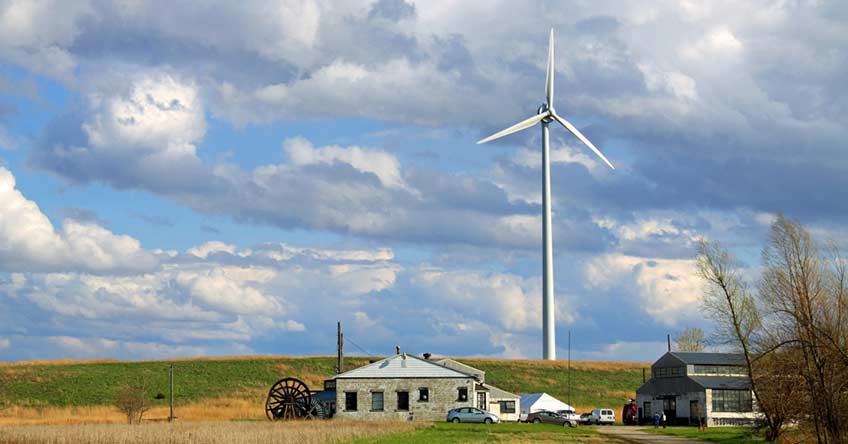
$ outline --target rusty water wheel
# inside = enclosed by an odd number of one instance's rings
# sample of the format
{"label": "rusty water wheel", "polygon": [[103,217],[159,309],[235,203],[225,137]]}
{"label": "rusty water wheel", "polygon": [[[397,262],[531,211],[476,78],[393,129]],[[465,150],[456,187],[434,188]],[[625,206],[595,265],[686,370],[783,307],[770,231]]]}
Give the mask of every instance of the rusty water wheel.
{"label": "rusty water wheel", "polygon": [[283,420],[303,418],[310,416],[312,403],[311,393],[307,385],[301,381],[295,378],[284,378],[275,383],[270,390],[266,402],[266,415],[269,420]]}

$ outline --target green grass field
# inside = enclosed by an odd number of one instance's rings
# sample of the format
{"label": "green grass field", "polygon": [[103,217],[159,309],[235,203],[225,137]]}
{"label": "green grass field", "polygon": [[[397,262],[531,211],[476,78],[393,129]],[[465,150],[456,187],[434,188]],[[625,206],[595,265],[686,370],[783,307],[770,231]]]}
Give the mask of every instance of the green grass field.
{"label": "green grass field", "polygon": [[596,431],[590,428],[567,428],[544,424],[501,424],[491,425],[434,423],[409,432],[403,432],[351,441],[351,444],[424,444],[469,444],[498,442],[509,443],[571,443],[575,444],[592,443],[601,443],[601,438]]}
{"label": "green grass field", "polygon": [[[168,362],[118,362],[22,364],[0,364],[0,408],[12,406],[29,407],[53,406],[68,407],[107,405],[111,403],[122,385],[144,379],[151,393],[168,393]],[[324,379],[334,374],[335,359],[330,357],[248,357],[247,358],[182,360],[175,361],[175,397],[178,405],[222,397],[252,399],[265,393],[275,381],[288,375],[306,381],[312,390],[320,390]],[[579,407],[606,406],[618,409],[641,383],[642,363],[575,363],[572,378],[572,404]],[[567,374],[565,363],[558,362],[460,359],[464,362],[487,372],[487,382],[514,393],[528,393],[544,391],[567,402]],[[347,358],[345,364],[348,369],[368,363],[367,358]]]}
{"label": "green grass field", "polygon": [[750,428],[738,427],[711,427],[703,432],[699,432],[697,427],[674,427],[654,429],[649,427],[643,430],[650,433],[664,434],[724,444],[760,444],[765,442],[764,438]]}

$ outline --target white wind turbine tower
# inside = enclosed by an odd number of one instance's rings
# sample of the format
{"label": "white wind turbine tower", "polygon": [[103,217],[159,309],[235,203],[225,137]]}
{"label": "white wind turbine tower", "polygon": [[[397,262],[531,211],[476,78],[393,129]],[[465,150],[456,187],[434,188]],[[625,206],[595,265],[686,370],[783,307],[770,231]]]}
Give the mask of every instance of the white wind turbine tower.
{"label": "white wind turbine tower", "polygon": [[485,143],[528,128],[540,122],[542,126],[543,188],[543,358],[547,360],[556,360],[555,340],[553,267],[552,244],[551,213],[549,131],[548,124],[555,120],[579,139],[605,162],[610,168],[614,169],[613,165],[606,158],[574,125],[556,114],[553,104],[554,86],[554,34],[552,28],[550,34],[546,81],[546,102],[539,107],[536,115],[492,135],[477,142],[479,144]]}

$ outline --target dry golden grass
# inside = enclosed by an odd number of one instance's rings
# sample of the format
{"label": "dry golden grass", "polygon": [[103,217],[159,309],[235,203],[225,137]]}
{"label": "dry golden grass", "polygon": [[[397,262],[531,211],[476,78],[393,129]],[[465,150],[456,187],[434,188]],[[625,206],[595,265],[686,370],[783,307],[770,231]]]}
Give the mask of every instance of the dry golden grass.
{"label": "dry golden grass", "polygon": [[[83,424],[126,424],[126,418],[115,406],[67,407],[41,407],[37,408],[13,406],[0,410],[0,426]],[[264,397],[251,396],[252,399],[230,398],[211,399],[175,407],[175,414],[180,422],[191,422],[221,420],[265,420]],[[170,410],[166,407],[156,407],[145,413],[144,422],[159,422],[166,421]]]}
{"label": "dry golden grass", "polygon": [[7,444],[204,444],[314,444],[333,443],[382,434],[410,431],[417,426],[409,422],[363,422],[333,420],[327,421],[247,422],[153,423],[132,426],[128,425],[76,425],[30,426],[0,428],[0,442]]}

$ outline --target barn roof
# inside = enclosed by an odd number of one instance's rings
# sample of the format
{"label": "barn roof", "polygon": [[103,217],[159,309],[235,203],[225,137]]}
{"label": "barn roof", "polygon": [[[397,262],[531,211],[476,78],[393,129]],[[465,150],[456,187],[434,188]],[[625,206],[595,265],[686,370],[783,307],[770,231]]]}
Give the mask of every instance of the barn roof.
{"label": "barn roof", "polygon": [[670,352],[670,354],[676,357],[686,364],[703,365],[745,365],[744,355],[736,353],[716,353],[694,352]]}
{"label": "barn roof", "polygon": [[751,380],[746,377],[730,377],[708,376],[692,376],[690,378],[705,389],[720,389],[743,390],[751,390]]}
{"label": "barn roof", "polygon": [[473,378],[473,376],[415,356],[402,353],[384,359],[334,376],[332,379],[386,379],[409,378]]}

